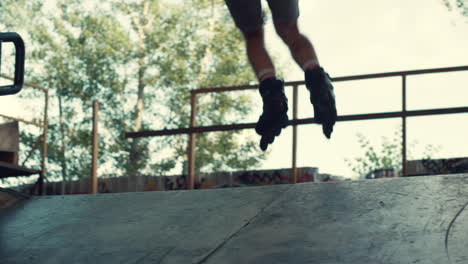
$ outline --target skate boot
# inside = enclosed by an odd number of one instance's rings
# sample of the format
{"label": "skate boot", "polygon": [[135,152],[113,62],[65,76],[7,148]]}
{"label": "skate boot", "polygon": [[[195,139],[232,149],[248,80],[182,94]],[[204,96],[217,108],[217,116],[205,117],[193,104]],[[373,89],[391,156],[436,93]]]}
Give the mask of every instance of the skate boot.
{"label": "skate boot", "polygon": [[336,121],[337,117],[337,113],[335,101],[335,97],[333,87],[329,75],[321,67],[319,68],[312,69],[305,72],[305,78],[306,86],[310,93],[310,100],[313,106],[314,110],[314,117],[317,122],[322,125],[322,129],[324,134],[327,138],[330,138],[333,131],[333,127]]}
{"label": "skate boot", "polygon": [[264,80],[260,84],[260,92],[263,102],[263,112],[256,125],[256,132],[261,135],[260,148],[264,151],[267,149],[268,145],[273,143],[275,137],[280,135],[282,129],[287,126],[288,118],[287,114],[288,108],[288,101],[284,93],[284,81],[274,78],[269,78]]}

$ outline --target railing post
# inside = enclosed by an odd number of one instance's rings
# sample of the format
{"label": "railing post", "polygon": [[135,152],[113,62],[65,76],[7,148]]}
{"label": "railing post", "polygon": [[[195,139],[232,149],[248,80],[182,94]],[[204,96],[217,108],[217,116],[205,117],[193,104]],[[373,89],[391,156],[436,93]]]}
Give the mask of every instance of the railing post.
{"label": "railing post", "polygon": [[407,156],[406,158],[407,152],[407,134],[406,111],[407,111],[406,106],[406,94],[407,96],[406,89],[406,75],[402,75],[402,113],[403,111],[402,120],[402,176],[406,176],[407,174]]}
{"label": "railing post", "polygon": [[[297,183],[298,174],[297,165],[297,124],[293,124],[293,140],[292,145],[293,143],[292,150],[292,174],[293,178],[292,182],[293,184]],[[298,102],[298,86],[294,84],[293,89],[293,120],[297,120]]]}
{"label": "railing post", "polygon": [[97,175],[98,157],[99,141],[98,134],[98,120],[99,104],[97,101],[93,101],[93,120],[92,141],[92,165],[91,169],[90,190],[90,194],[94,194],[98,193],[98,184]]}
{"label": "railing post", "polygon": [[[187,188],[190,190],[194,189],[195,177],[195,145],[196,135],[193,131],[189,133],[188,157],[188,183]],[[190,128],[194,128],[196,124],[196,119],[197,105],[196,96],[197,96],[196,92],[192,91],[191,94],[191,109],[190,124]]]}
{"label": "railing post", "polygon": [[39,195],[45,194],[44,193],[44,183],[46,176],[46,170],[47,152],[47,148],[48,126],[48,110],[49,94],[47,89],[45,92],[45,102],[44,111],[43,128],[42,143],[41,164],[41,170],[39,182]]}

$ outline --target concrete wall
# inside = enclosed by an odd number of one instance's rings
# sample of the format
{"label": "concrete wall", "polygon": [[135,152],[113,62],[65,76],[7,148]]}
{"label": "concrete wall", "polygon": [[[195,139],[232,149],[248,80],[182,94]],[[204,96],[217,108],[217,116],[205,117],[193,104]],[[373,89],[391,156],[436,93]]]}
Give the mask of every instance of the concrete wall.
{"label": "concrete wall", "polygon": [[[280,169],[276,170],[261,170],[237,172],[224,172],[208,174],[199,174],[195,182],[195,189],[202,189],[236,187],[253,186],[290,183],[292,179],[291,169]],[[186,189],[186,175],[180,176],[147,176],[129,177],[99,178],[98,185],[98,193],[138,192],[151,191],[159,191],[182,190]],[[62,182],[45,182],[46,194],[51,195],[55,195],[62,194],[63,188],[66,194],[84,194],[89,193],[89,179],[82,179],[82,180],[65,183],[64,187]],[[319,179],[318,168],[306,167],[308,168],[299,168],[298,182],[313,182],[315,178]],[[16,190],[28,193],[27,189],[32,187],[32,185],[15,187]]]}

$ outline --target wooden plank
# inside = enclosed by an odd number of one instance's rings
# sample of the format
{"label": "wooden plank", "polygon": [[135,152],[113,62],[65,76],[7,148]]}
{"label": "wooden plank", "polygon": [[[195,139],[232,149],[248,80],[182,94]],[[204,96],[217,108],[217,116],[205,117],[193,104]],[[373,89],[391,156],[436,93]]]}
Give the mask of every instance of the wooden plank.
{"label": "wooden plank", "polygon": [[18,166],[5,162],[0,161],[0,178],[4,178],[22,176],[28,176],[36,174],[40,174],[42,172],[39,170],[35,170],[22,167]]}

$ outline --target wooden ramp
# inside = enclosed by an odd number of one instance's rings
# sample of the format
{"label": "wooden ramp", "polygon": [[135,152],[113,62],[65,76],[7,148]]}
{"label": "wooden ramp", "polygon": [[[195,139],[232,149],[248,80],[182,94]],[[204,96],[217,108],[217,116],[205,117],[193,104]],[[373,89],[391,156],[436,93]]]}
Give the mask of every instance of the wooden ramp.
{"label": "wooden ramp", "polygon": [[448,175],[407,178],[396,178],[334,183],[307,183],[291,185],[205,190],[36,197],[0,213],[0,258],[2,264],[15,263],[230,263],[318,263],[322,264],[351,263],[370,263],[374,264],[411,263],[468,263],[468,175]]}

